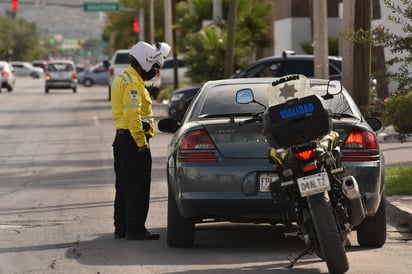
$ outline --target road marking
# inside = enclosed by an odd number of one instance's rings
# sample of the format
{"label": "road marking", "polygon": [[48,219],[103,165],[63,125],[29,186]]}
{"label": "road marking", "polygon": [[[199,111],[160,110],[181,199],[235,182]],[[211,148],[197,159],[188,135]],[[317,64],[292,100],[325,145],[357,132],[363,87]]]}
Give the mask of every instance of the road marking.
{"label": "road marking", "polygon": [[92,118],[95,126],[100,126],[100,123],[97,115],[95,114],[93,114]]}

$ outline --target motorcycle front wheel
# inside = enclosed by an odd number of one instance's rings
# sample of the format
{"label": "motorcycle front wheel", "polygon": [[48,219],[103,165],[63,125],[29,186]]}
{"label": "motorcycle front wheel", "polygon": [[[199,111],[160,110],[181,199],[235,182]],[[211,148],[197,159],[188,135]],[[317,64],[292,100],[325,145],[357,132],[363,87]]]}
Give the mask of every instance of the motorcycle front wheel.
{"label": "motorcycle front wheel", "polygon": [[328,194],[325,192],[323,193],[317,194],[307,197],[307,202],[311,213],[314,226],[316,231],[319,247],[330,273],[344,273],[349,269],[349,265],[345,249],[344,248],[344,240],[341,236]]}

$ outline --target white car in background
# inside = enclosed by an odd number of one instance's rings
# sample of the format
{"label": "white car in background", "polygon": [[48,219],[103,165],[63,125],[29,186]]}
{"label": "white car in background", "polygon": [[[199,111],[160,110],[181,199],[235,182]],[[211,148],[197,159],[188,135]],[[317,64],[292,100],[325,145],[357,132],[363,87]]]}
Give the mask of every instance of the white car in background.
{"label": "white car in background", "polygon": [[11,61],[12,68],[13,66],[14,74],[17,76],[29,76],[33,78],[40,78],[44,73],[43,69],[42,69],[38,67],[34,67],[31,63],[27,62],[13,61],[12,63]]}
{"label": "white car in background", "polygon": [[[169,57],[165,59],[164,65],[160,72],[160,73],[162,88],[165,87],[174,85],[174,61],[173,57]],[[187,69],[184,62],[182,58],[178,57],[177,64],[177,68],[178,84],[189,84],[191,83],[191,79],[186,76]]]}
{"label": "white car in background", "polygon": [[15,77],[13,71],[13,69],[10,63],[6,61],[0,61],[0,68],[1,80],[0,93],[2,88],[6,88],[8,92],[14,91],[13,90],[15,86]]}

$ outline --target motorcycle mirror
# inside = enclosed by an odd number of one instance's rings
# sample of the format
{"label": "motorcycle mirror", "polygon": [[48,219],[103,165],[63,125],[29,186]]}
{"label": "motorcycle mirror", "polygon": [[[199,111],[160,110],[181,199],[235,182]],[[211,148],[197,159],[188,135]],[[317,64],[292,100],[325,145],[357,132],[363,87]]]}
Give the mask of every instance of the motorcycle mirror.
{"label": "motorcycle mirror", "polygon": [[328,83],[327,90],[327,94],[330,95],[336,95],[342,92],[343,87],[342,86],[341,82],[337,80],[330,80]]}
{"label": "motorcycle mirror", "polygon": [[238,90],[236,94],[236,102],[240,104],[246,104],[250,103],[254,101],[254,97],[253,92],[251,89],[247,88],[239,90]]}

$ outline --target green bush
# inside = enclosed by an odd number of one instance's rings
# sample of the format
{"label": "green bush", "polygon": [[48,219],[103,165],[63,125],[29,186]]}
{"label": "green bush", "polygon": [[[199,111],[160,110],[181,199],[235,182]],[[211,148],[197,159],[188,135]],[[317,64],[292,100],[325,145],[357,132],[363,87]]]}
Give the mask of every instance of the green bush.
{"label": "green bush", "polygon": [[398,133],[403,134],[407,134],[412,133],[412,92],[405,94],[400,94],[392,97],[388,97],[387,100],[383,118],[386,124],[392,124],[394,128]]}

